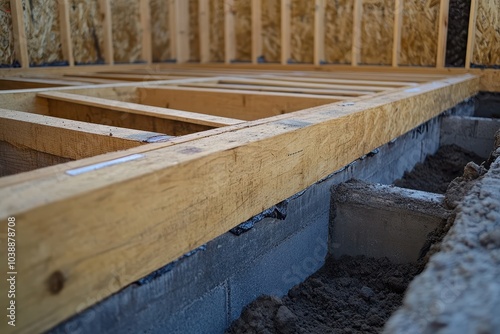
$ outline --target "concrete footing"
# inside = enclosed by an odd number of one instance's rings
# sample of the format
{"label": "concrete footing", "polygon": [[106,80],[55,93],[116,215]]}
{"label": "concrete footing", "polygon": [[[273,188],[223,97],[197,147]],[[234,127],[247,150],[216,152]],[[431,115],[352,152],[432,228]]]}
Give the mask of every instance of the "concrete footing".
{"label": "concrete footing", "polygon": [[443,205],[444,199],[442,195],[376,184],[368,184],[357,181],[352,181],[332,187],[332,203],[329,248],[331,254],[337,258],[343,255],[364,255],[368,257],[386,257],[396,263],[405,263],[419,260],[423,246],[429,233],[449,217],[450,211],[445,209]]}

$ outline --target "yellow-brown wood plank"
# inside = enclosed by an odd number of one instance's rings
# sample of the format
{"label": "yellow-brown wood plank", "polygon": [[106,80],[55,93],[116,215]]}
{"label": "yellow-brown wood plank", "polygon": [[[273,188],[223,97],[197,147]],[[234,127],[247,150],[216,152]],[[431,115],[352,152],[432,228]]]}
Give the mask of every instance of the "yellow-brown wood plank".
{"label": "yellow-brown wood plank", "polygon": [[168,108],[155,107],[133,103],[105,99],[60,92],[46,92],[44,93],[39,93],[38,96],[52,100],[74,103],[75,104],[123,112],[123,113],[141,115],[195,125],[200,125],[210,127],[219,127],[241,123],[243,121],[236,119],[209,115]]}
{"label": "yellow-brown wood plank", "polygon": [[291,58],[291,9],[292,3],[291,5],[291,0],[281,0],[281,65],[287,64]]}
{"label": "yellow-brown wood plank", "polygon": [[224,27],[225,59],[225,63],[228,64],[235,60],[236,56],[236,46],[235,23],[234,0],[224,0]]}
{"label": "yellow-brown wood plank", "polygon": [[315,0],[314,28],[314,65],[320,65],[325,59],[325,0]]}
{"label": "yellow-brown wood plank", "polygon": [[16,146],[21,146],[45,153],[70,159],[80,159],[114,151],[122,150],[138,146],[160,136],[166,139],[169,137],[159,133],[149,132],[88,123],[23,112],[0,109],[0,140]]}
{"label": "yellow-brown wood plank", "polygon": [[354,4],[353,15],[354,15],[353,22],[353,34],[352,51],[352,55],[351,66],[358,66],[361,58],[362,28],[362,19],[363,7],[362,0],[354,0]]}
{"label": "yellow-brown wood plank", "polygon": [[202,113],[224,117],[230,117],[245,120],[255,120],[291,112],[311,107],[338,101],[339,100],[321,95],[263,92],[240,90],[232,90],[201,88],[155,86],[139,87],[138,90],[141,95],[141,103],[149,105],[163,107],[167,105],[172,108]]}
{"label": "yellow-brown wood plank", "polygon": [[403,0],[395,0],[394,15],[394,24],[393,39],[392,62],[392,67],[397,67],[399,66],[401,51],[401,36],[402,32],[403,12]]}
{"label": "yellow-brown wood plank", "polygon": [[[186,252],[220,235],[241,222],[302,190],[335,170],[419,125],[476,93],[479,86],[479,79],[468,74],[348,105],[337,104],[308,110],[283,120],[277,117],[275,121],[148,152],[134,160],[74,176],[63,174],[45,177],[0,189],[0,220],[14,215],[23,224],[18,224],[18,255],[17,270],[25,274],[18,276],[19,293],[16,299],[23,307],[18,310],[18,318],[25,319],[14,328],[18,334],[46,330],[85,307],[97,302],[177,258]],[[47,281],[56,275],[62,283],[57,291],[47,287]],[[2,322],[0,329],[6,332],[6,322]]]}
{"label": "yellow-brown wood plank", "polygon": [[140,0],[140,15],[142,35],[142,45],[141,56],[142,60],[148,64],[152,64],[152,32],[151,23],[150,0]]}
{"label": "yellow-brown wood plank", "polygon": [[448,27],[449,2],[451,0],[440,0],[439,25],[438,30],[439,28],[438,37],[437,48],[437,52],[436,67],[441,68],[445,67],[446,48]]}
{"label": "yellow-brown wood plank", "polygon": [[15,58],[20,62],[22,68],[28,68],[30,64],[29,63],[29,59],[25,26],[24,20],[24,16],[23,5],[21,0],[10,0],[14,38],[14,45],[16,56]]}
{"label": "yellow-brown wood plank", "polygon": [[468,37],[466,50],[465,69],[469,69],[473,58],[476,30],[476,24],[478,4],[478,0],[471,0],[470,14],[469,18]]}
{"label": "yellow-brown wood plank", "polygon": [[106,64],[114,65],[113,37],[112,36],[112,15],[111,11],[110,0],[99,0],[99,6],[101,14],[103,18],[103,32],[104,54],[104,60]]}
{"label": "yellow-brown wood plank", "polygon": [[69,0],[58,0],[59,12],[59,18],[61,30],[60,32],[61,36],[62,51],[63,53],[64,59],[68,61],[69,66],[74,66],[74,62],[73,49],[71,35],[70,21],[69,8]]}
{"label": "yellow-brown wood plank", "polygon": [[251,10],[252,20],[252,63],[257,64],[259,59],[262,55],[263,46],[262,33],[262,0],[252,0]]}
{"label": "yellow-brown wood plank", "polygon": [[208,63],[210,60],[210,19],[209,0],[199,0],[199,25],[200,33],[199,31],[200,41],[200,63]]}

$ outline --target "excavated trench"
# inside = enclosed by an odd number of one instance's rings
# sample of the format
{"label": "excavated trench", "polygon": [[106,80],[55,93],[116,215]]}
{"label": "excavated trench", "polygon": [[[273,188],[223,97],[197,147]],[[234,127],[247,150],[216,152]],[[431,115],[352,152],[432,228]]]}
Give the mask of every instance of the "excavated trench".
{"label": "excavated trench", "polygon": [[[282,298],[266,295],[258,298],[244,309],[239,319],[233,322],[226,333],[378,333],[382,331],[387,320],[401,305],[409,283],[424,269],[431,255],[439,252],[441,241],[453,225],[456,215],[456,208],[465,194],[484,173],[491,162],[491,158],[480,166],[487,159],[454,144],[441,146],[436,153],[427,157],[423,163],[418,163],[411,172],[406,172],[402,178],[394,182],[394,186],[433,193],[449,214],[440,217],[434,228],[429,230],[420,247],[417,261],[393,261],[385,256],[370,257],[363,255],[351,255],[340,246],[338,251],[349,255],[335,256],[335,245],[326,259],[324,266],[302,283],[295,286]],[[408,201],[403,196],[393,202]],[[334,213],[332,219],[334,224],[339,215]],[[408,216],[408,224],[412,223],[413,216]],[[335,194],[340,188],[331,191]],[[500,136],[497,132],[497,143]],[[393,253],[399,253],[396,248]],[[355,182],[354,188],[358,187]]]}

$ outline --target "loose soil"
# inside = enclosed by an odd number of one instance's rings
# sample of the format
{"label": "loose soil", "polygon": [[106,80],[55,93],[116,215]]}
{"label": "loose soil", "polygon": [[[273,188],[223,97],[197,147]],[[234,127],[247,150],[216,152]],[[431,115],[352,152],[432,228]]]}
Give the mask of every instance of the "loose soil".
{"label": "loose soil", "polygon": [[435,154],[427,157],[424,163],[417,164],[411,172],[405,172],[403,178],[395,181],[394,185],[401,187],[442,194],[446,193],[448,186],[453,179],[462,175],[464,171],[464,167],[471,161],[477,164],[481,164],[484,159],[475,154],[455,145],[446,145],[439,148]]}
{"label": "loose soil", "polygon": [[378,333],[394,310],[401,304],[404,293],[409,283],[419,271],[419,267],[415,264],[393,264],[387,258],[379,259],[367,258],[362,256],[354,257],[345,256],[338,260],[328,258],[324,266],[304,282],[292,288],[286,296],[282,298],[267,296],[262,296],[245,308],[240,318],[236,320],[227,332],[231,334],[244,333],[281,333],[285,334],[306,333]]}

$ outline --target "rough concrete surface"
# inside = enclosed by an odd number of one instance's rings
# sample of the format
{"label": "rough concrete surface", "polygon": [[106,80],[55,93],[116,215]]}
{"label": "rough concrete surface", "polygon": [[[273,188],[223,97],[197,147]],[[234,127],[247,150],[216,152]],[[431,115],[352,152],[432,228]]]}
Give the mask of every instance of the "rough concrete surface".
{"label": "rough concrete surface", "polygon": [[363,255],[377,258],[386,257],[395,263],[417,262],[421,255],[421,251],[429,233],[434,230],[448,218],[450,211],[444,208],[444,196],[425,192],[377,184],[369,184],[358,181],[352,181],[332,187],[332,198],[329,246],[331,254],[336,258],[346,255]]}
{"label": "rough concrete surface", "polygon": [[500,333],[500,279],[500,159],[497,159],[483,178],[476,184],[458,207],[459,211],[455,223],[443,241],[440,252],[432,256],[424,272],[415,278],[409,287],[402,307],[390,318],[383,333]]}

